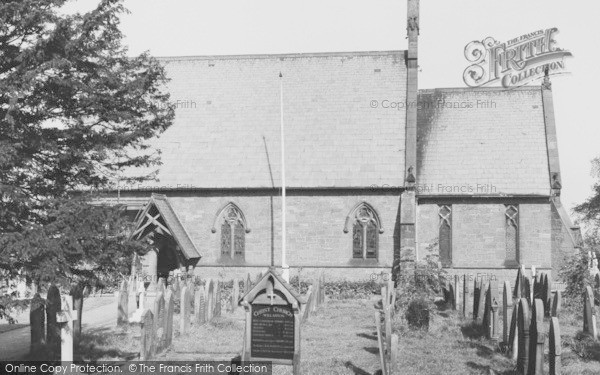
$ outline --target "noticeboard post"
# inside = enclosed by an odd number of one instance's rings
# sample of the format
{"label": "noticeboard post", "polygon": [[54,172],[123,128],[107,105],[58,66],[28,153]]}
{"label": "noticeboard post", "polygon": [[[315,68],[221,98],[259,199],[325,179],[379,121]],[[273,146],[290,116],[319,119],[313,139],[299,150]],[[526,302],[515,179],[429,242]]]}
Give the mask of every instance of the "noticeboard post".
{"label": "noticeboard post", "polygon": [[294,375],[300,374],[300,306],[303,300],[283,278],[278,274],[274,268],[270,268],[260,279],[240,300],[240,305],[244,307],[246,313],[244,343],[242,355],[242,361],[270,361],[274,364],[292,365]]}

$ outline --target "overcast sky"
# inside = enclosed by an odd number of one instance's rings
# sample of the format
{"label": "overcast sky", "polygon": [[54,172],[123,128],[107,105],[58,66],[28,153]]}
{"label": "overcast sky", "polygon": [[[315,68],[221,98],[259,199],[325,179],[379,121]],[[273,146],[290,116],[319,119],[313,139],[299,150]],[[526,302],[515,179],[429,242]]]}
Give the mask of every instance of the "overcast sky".
{"label": "overcast sky", "polygon": [[[556,27],[560,30],[556,37],[557,45],[572,52],[574,56],[566,61],[567,69],[571,74],[552,78],[563,186],[562,200],[569,209],[589,197],[594,179],[591,175],[591,159],[600,156],[600,125],[597,118],[600,96],[600,50],[597,45],[597,29],[600,7],[598,1],[518,0],[462,0],[458,1],[426,0],[421,2],[420,38],[419,43],[419,88],[452,87],[466,87],[461,77],[468,64],[463,54],[466,43],[490,36],[502,42],[541,29]],[[387,50],[406,50],[406,0],[300,0],[296,1],[274,0],[126,0],[125,5],[132,13],[123,17],[122,28],[132,55],[148,50],[155,56],[285,53]],[[71,8],[84,10],[96,4],[95,0],[78,0]]]}

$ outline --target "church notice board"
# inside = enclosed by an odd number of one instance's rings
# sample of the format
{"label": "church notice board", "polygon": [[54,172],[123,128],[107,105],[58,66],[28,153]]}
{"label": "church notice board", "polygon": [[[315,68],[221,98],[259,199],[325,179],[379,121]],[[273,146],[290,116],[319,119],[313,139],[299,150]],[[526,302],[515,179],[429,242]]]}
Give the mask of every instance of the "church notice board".
{"label": "church notice board", "polygon": [[299,374],[300,364],[300,306],[302,298],[293,289],[288,283],[284,281],[274,269],[269,269],[256,285],[244,295],[240,301],[246,312],[246,326],[242,361],[270,361],[276,364],[293,365],[294,374]]}

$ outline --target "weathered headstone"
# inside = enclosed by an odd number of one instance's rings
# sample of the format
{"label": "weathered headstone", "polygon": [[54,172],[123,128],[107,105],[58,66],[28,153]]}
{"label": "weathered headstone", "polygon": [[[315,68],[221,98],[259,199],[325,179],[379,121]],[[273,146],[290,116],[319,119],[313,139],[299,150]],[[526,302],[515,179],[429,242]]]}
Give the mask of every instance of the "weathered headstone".
{"label": "weathered headstone", "polygon": [[513,299],[517,299],[517,300],[523,297],[524,281],[525,273],[525,269],[523,265],[518,269],[518,270],[513,293]]}
{"label": "weathered headstone", "polygon": [[385,332],[386,346],[388,349],[391,348],[392,332],[391,312],[390,311],[392,307],[388,304],[384,310],[384,318]]}
{"label": "weathered headstone", "polygon": [[447,301],[446,301],[448,305],[453,310],[455,310],[457,305],[456,304],[456,293],[454,285],[451,281],[450,283],[448,283],[447,297]]}
{"label": "weathered headstone", "polygon": [[190,305],[191,303],[190,298],[190,294],[187,286],[185,286],[181,289],[180,298],[180,334],[185,335],[189,333],[190,327]]}
{"label": "weathered headstone", "polygon": [[154,356],[155,344],[155,335],[154,330],[155,328],[153,314],[150,309],[145,309],[142,314],[141,321],[141,337],[140,356],[140,360],[145,361],[150,360]]}
{"label": "weathered headstone", "polygon": [[234,313],[238,305],[239,301],[239,281],[236,277],[233,280],[232,292],[231,297],[231,305],[230,309],[232,313]]}
{"label": "weathered headstone", "polygon": [[381,327],[381,320],[379,311],[375,311],[375,321],[377,336],[378,345],[379,353],[381,368],[381,374],[388,374],[387,366],[387,362],[385,356],[385,347],[384,340]]}
{"label": "weathered headstone", "polygon": [[118,308],[117,315],[117,326],[123,326],[128,324],[128,319],[129,313],[128,309],[129,305],[128,297],[129,299],[129,294],[127,286],[127,281],[123,280],[119,289],[116,293],[117,307]]}
{"label": "weathered headstone", "polygon": [[545,279],[547,280],[546,291],[547,295],[546,296],[546,307],[547,313],[546,311],[546,316],[551,316],[552,307],[553,301],[552,282],[550,276]]}
{"label": "weathered headstone", "polygon": [[205,285],[206,289],[206,317],[205,322],[209,322],[212,320],[214,312],[215,307],[215,299],[214,282],[213,280],[209,278],[206,283]]}
{"label": "weathered headstone", "polygon": [[77,318],[77,310],[72,310],[72,296],[66,297],[63,296],[61,302],[61,311],[58,312],[56,316],[56,321],[60,326],[61,355],[60,359],[64,362],[73,362],[73,334],[74,322]]}
{"label": "weathered headstone", "polygon": [[562,305],[562,296],[561,292],[557,290],[554,294],[552,300],[551,317],[559,317]]}
{"label": "weathered headstone", "polygon": [[502,316],[503,320],[503,341],[507,346],[509,343],[509,330],[511,323],[511,318],[512,308],[513,302],[511,294],[511,289],[509,281],[505,281],[503,288],[503,312]]}
{"label": "weathered headstone", "polygon": [[470,307],[472,302],[469,285],[470,285],[469,278],[468,274],[464,274],[463,277],[463,291],[462,296],[463,294],[462,305],[462,312],[465,317],[468,317],[471,313]]}
{"label": "weathered headstone", "polygon": [[164,340],[165,344],[164,347],[165,349],[171,346],[172,342],[173,334],[173,329],[174,307],[174,293],[170,287],[166,290],[165,299],[165,308],[166,316],[164,320],[165,325],[163,329],[165,338]]}
{"label": "weathered headstone", "polygon": [[524,284],[523,282],[524,287],[523,290],[523,294],[522,298],[526,298],[529,304],[531,304],[532,300],[532,294],[531,283],[531,279],[527,277],[525,277],[523,278]]}
{"label": "weathered headstone", "polygon": [[31,353],[36,353],[44,346],[45,342],[45,302],[37,292],[33,297],[30,303],[30,317],[31,339]]}
{"label": "weathered headstone", "polygon": [[214,316],[216,317],[220,317],[221,315],[222,303],[221,305],[222,291],[222,284],[220,280],[217,280],[216,284],[215,297],[215,307]]}
{"label": "weathered headstone", "polygon": [[46,338],[49,351],[52,359],[60,359],[60,349],[61,345],[60,332],[60,326],[58,325],[56,320],[57,314],[61,309],[61,298],[59,290],[55,285],[50,285],[47,293],[46,314],[47,329]]}
{"label": "weathered headstone", "polygon": [[477,319],[478,309],[479,305],[479,301],[481,294],[481,280],[476,278],[474,281],[473,298],[473,308],[472,317],[475,322]]}
{"label": "weathered headstone", "polygon": [[543,323],[544,319],[544,303],[540,298],[534,300],[531,317],[530,330],[530,346],[528,374],[535,375],[543,375],[544,353],[544,349],[545,335]]}
{"label": "weathered headstone", "polygon": [[248,273],[247,276],[246,282],[245,284],[244,293],[247,293],[250,289],[252,285],[252,283],[250,273]]}
{"label": "weathered headstone", "polygon": [[489,312],[487,326],[488,324],[488,335],[490,339],[495,340],[499,339],[499,305],[498,285],[496,280],[491,280],[489,284],[489,306],[488,310]]}
{"label": "weathered headstone", "polygon": [[307,303],[303,304],[302,311],[302,323],[306,322],[308,319],[310,315],[312,307],[311,306],[313,295],[312,285],[309,285],[309,287],[305,298],[306,302]]}
{"label": "weathered headstone", "polygon": [[165,334],[164,327],[166,326],[165,321],[166,317],[165,306],[165,300],[163,292],[159,292],[155,301],[154,316],[155,326],[154,330],[155,334],[155,349],[157,353],[163,350],[165,345]]}
{"label": "weathered headstone", "polygon": [[597,330],[595,313],[595,309],[593,292],[590,286],[588,285],[585,290],[584,295],[584,314],[583,318],[584,324],[583,329],[584,333],[589,334],[595,341],[597,338]]}
{"label": "weathered headstone", "polygon": [[511,318],[509,334],[508,343],[508,355],[511,359],[515,361],[518,359],[519,347],[519,329],[518,320],[519,300],[514,300],[512,313]]}
{"label": "weathered headstone", "polygon": [[562,370],[561,363],[561,356],[562,352],[560,330],[559,321],[557,317],[552,317],[550,321],[549,338],[549,369],[550,375],[560,375]]}
{"label": "weathered headstone", "polygon": [[244,295],[240,304],[245,307],[246,317],[245,342],[243,346],[242,361],[252,361],[256,360],[275,361],[279,364],[293,365],[293,375],[298,375],[300,371],[300,319],[299,315],[302,299],[284,279],[273,268],[268,270],[262,278]]}
{"label": "weathered headstone", "polygon": [[529,363],[530,339],[530,328],[531,318],[528,300],[524,298],[519,299],[518,316],[518,347],[517,370],[517,374],[526,374]]}
{"label": "weathered headstone", "polygon": [[482,281],[480,292],[480,296],[478,300],[477,319],[477,324],[481,325],[484,321],[485,315],[485,311],[486,299],[488,295],[486,292],[488,290],[489,286],[490,285],[486,282],[484,285]]}
{"label": "weathered headstone", "polygon": [[194,324],[201,325],[205,323],[206,315],[206,305],[205,292],[203,288],[198,288],[195,293],[194,299],[195,319]]}
{"label": "weathered headstone", "polygon": [[461,302],[462,300],[460,290],[460,276],[458,275],[454,275],[453,280],[454,301],[453,309],[456,310],[460,310],[461,308]]}
{"label": "weathered headstone", "polygon": [[75,284],[71,289],[70,294],[72,297],[73,305],[73,309],[77,311],[77,318],[74,323],[74,329],[73,333],[75,345],[79,343],[81,335],[82,322],[83,312],[84,288],[82,284]]}

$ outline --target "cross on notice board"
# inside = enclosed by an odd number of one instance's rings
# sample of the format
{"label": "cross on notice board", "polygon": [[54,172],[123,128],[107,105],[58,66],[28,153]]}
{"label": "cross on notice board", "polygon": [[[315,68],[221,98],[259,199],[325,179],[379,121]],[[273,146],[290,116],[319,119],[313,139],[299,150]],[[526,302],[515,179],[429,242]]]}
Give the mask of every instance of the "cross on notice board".
{"label": "cross on notice board", "polygon": [[274,300],[276,297],[276,295],[274,293],[274,289],[273,280],[271,279],[269,279],[269,281],[267,285],[267,296],[270,300],[271,305],[273,305],[274,301]]}

